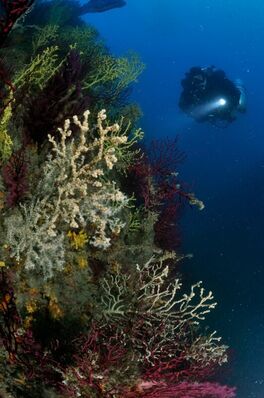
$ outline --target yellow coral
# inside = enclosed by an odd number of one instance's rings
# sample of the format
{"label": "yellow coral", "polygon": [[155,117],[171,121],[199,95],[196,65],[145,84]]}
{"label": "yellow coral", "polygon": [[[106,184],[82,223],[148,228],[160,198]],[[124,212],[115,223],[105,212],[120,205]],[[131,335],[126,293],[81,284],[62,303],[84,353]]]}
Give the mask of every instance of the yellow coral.
{"label": "yellow coral", "polygon": [[32,296],[36,296],[39,292],[38,289],[33,287],[34,288],[30,288],[29,290],[29,294]]}
{"label": "yellow coral", "polygon": [[33,41],[33,49],[35,53],[38,49],[48,45],[52,42],[53,42],[58,38],[59,32],[58,34],[59,26],[57,25],[48,25],[38,30],[38,31]]}
{"label": "yellow coral", "polygon": [[4,301],[8,304],[11,300],[11,295],[8,293],[6,293],[4,297]]}
{"label": "yellow coral", "polygon": [[32,326],[33,316],[31,315],[27,316],[26,316],[24,320],[24,328],[27,329],[31,327]]}
{"label": "yellow coral", "polygon": [[14,378],[14,382],[19,384],[21,385],[25,385],[26,383],[26,377],[24,373],[19,373],[17,378]]}
{"label": "yellow coral", "polygon": [[79,233],[75,233],[75,232],[70,230],[67,235],[70,239],[71,242],[71,246],[75,248],[77,250],[84,247],[85,243],[88,241],[88,237],[86,233],[82,229]]}
{"label": "yellow coral", "polygon": [[72,265],[68,263],[67,263],[64,268],[64,273],[67,275],[71,274],[73,270],[72,269]]}
{"label": "yellow coral", "polygon": [[36,87],[43,90],[46,85],[48,80],[55,74],[62,64],[64,60],[61,62],[59,62],[58,57],[58,46],[52,46],[47,48],[40,54],[33,58],[30,64],[25,67],[15,78],[14,83],[17,89],[22,87],[26,84],[32,88]]}
{"label": "yellow coral", "polygon": [[10,104],[4,111],[2,118],[0,122],[0,161],[5,162],[11,155],[13,147],[13,142],[9,134],[8,133],[8,125],[10,120],[12,116],[12,109]]}
{"label": "yellow coral", "polygon": [[[91,44],[93,47],[94,43],[93,43],[96,38],[97,34],[97,31],[92,27],[87,25],[83,27],[76,27],[72,28],[64,29],[61,35],[64,41],[65,41],[72,44],[73,45],[79,50],[80,54],[88,56],[91,50]],[[97,51],[100,51],[101,47],[97,45]]]}
{"label": "yellow coral", "polygon": [[58,319],[62,317],[63,316],[63,312],[59,305],[58,304],[57,299],[54,297],[53,299],[52,297],[49,303],[49,310],[51,315],[54,319]]}
{"label": "yellow coral", "polygon": [[116,261],[113,261],[110,265],[110,269],[112,273],[116,273],[114,274],[120,273],[121,269],[122,268],[120,263]]}
{"label": "yellow coral", "polygon": [[118,88],[118,92],[122,91],[123,89],[127,87],[133,82],[137,82],[137,80],[138,76],[142,73],[145,68],[145,66],[141,61],[137,54],[132,52],[130,53],[129,53],[127,57],[122,57],[117,59],[118,81],[119,79],[117,90]]}
{"label": "yellow coral", "polygon": [[59,306],[57,297],[55,293],[50,286],[46,285],[44,288],[45,294],[49,301],[48,305],[48,309],[52,318],[57,319],[61,318],[63,316],[63,312],[60,306]]}
{"label": "yellow coral", "polygon": [[114,91],[116,96],[133,82],[136,82],[138,77],[142,72],[144,70],[145,66],[140,60],[136,53],[131,53],[126,57],[114,58],[108,55],[100,55],[94,60],[95,66],[95,70],[94,74],[89,75],[86,79],[83,87],[85,90],[89,90],[93,87],[99,84],[103,84],[107,82],[116,81],[116,85]]}
{"label": "yellow coral", "polygon": [[5,204],[5,193],[1,191],[0,192],[0,210],[4,208]]}
{"label": "yellow coral", "polygon": [[31,301],[26,304],[26,309],[29,314],[30,314],[34,313],[37,309],[37,304],[33,301]]}
{"label": "yellow coral", "polygon": [[88,262],[87,258],[83,257],[84,256],[79,256],[77,259],[78,264],[81,269],[83,269],[87,267],[88,266]]}

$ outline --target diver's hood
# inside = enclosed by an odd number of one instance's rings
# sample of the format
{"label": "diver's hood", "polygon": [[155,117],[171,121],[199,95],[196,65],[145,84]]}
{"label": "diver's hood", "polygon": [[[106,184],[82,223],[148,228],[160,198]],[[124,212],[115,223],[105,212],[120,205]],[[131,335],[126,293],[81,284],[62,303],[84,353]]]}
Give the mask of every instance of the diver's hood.
{"label": "diver's hood", "polygon": [[239,104],[238,105],[237,110],[242,113],[245,113],[246,111],[246,91],[243,83],[241,79],[236,79],[235,82],[236,87],[237,87],[240,92]]}

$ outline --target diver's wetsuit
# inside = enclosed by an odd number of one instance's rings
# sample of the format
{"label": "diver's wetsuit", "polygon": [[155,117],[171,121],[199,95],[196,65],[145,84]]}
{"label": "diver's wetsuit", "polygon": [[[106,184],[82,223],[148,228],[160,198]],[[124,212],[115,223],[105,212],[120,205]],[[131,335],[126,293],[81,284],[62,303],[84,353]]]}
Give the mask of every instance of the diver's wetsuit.
{"label": "diver's wetsuit", "polygon": [[[209,121],[213,123],[219,121],[232,122],[235,118],[235,114],[239,104],[240,94],[241,94],[239,90],[233,82],[227,78],[224,71],[215,69],[214,67],[203,68],[199,67],[193,67],[186,73],[186,77],[181,82],[183,89],[179,102],[179,107],[185,112],[199,121]],[[223,97],[226,101],[226,106],[214,109],[208,113],[197,115],[194,111],[199,107],[219,99]]]}

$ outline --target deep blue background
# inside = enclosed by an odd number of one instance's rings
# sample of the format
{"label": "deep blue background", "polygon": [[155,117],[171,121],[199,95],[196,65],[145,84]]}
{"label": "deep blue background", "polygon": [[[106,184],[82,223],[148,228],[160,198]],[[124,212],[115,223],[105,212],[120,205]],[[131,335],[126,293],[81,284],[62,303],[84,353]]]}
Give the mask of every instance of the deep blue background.
{"label": "deep blue background", "polygon": [[[128,6],[101,14],[87,15],[86,20],[96,26],[114,54],[122,55],[131,49],[139,53],[147,67],[134,90],[133,97],[141,105],[144,115],[141,124],[146,133],[146,139],[179,135],[179,148],[187,153],[187,159],[180,170],[182,179],[189,183],[197,196],[206,203],[205,211],[188,210],[182,219],[183,251],[194,253],[194,258],[185,265],[186,272],[194,280],[203,280],[206,287],[212,289],[219,304],[210,322],[232,348],[232,369],[226,373],[225,382],[238,386],[238,398],[264,398],[264,305],[263,294],[264,278],[263,243],[264,213],[263,209],[264,197],[264,66],[264,1],[259,0],[127,0]],[[177,107],[180,90],[180,82],[184,74],[192,65],[212,65],[224,69],[230,78],[242,78],[248,93],[248,112],[226,129],[221,130],[204,124],[198,124],[182,115]]]}

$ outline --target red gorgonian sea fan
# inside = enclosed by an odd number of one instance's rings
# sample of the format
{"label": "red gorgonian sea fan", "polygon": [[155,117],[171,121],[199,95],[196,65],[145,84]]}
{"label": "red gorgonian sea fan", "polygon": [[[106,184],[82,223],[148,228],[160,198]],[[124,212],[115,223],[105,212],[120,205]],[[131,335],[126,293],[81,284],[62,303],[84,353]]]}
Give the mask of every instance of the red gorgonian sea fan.
{"label": "red gorgonian sea fan", "polygon": [[[179,164],[185,159],[185,154],[179,151],[177,138],[173,139],[167,139],[162,140],[153,140],[148,147],[147,147],[143,157],[131,167],[129,171],[136,181],[136,196],[143,200],[144,207],[151,210],[156,210],[164,201],[169,200],[175,193],[175,188],[173,193],[168,185],[172,178],[173,182],[178,181],[176,170]],[[153,191],[153,184],[155,185],[155,189]]]}
{"label": "red gorgonian sea fan", "polygon": [[0,46],[2,45],[8,34],[13,27],[17,20],[30,9],[34,2],[34,0],[0,0]]}
{"label": "red gorgonian sea fan", "polygon": [[28,189],[28,163],[26,159],[25,150],[21,149],[13,153],[13,154],[7,163],[2,170],[2,174],[3,180],[7,188],[6,203],[7,207],[13,207],[23,198],[26,193]]}
{"label": "red gorgonian sea fan", "polygon": [[186,191],[180,182],[177,171],[179,165],[186,158],[183,152],[179,151],[177,138],[172,139],[168,139],[161,140],[155,140],[151,142],[142,158],[129,169],[129,178],[133,192],[139,203],[144,205],[145,209],[159,213],[158,219],[154,227],[155,235],[155,244],[163,250],[175,250],[180,244],[180,236],[178,227],[178,223],[184,203],[197,206],[201,210],[203,207],[203,203],[195,198],[194,194]]}
{"label": "red gorgonian sea fan", "polygon": [[183,382],[176,385],[170,385],[165,383],[143,382],[138,385],[138,392],[132,393],[128,393],[125,398],[233,398],[236,396],[235,392],[235,388],[230,387],[216,383],[206,382],[202,383],[190,382]]}

